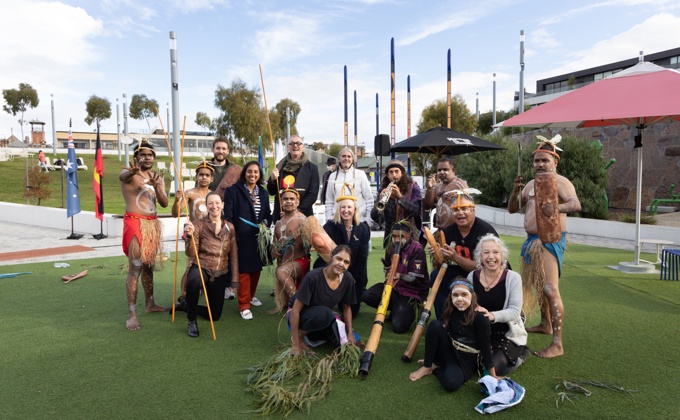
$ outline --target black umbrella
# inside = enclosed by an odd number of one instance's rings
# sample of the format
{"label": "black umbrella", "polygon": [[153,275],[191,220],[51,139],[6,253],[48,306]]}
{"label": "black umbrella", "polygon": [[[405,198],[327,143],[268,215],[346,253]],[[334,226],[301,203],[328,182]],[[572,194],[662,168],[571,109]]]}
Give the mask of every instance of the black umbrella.
{"label": "black umbrella", "polygon": [[439,126],[411,137],[395,144],[390,150],[394,152],[407,152],[426,153],[446,155],[458,155],[481,151],[498,150],[505,150],[500,146],[473,136],[462,133],[443,127]]}

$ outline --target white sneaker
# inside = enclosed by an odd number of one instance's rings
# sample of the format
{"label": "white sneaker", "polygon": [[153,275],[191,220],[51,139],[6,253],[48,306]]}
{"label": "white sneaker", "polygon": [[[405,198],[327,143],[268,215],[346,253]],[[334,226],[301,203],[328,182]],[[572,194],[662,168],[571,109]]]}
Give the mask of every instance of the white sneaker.
{"label": "white sneaker", "polygon": [[227,287],[225,290],[225,294],[224,298],[227,300],[231,300],[235,298],[235,295],[232,288],[231,287]]}
{"label": "white sneaker", "polygon": [[248,309],[245,310],[240,312],[241,316],[244,320],[249,320],[253,319],[253,316],[250,310]]}
{"label": "white sneaker", "polygon": [[257,307],[262,306],[262,303],[257,297],[253,297],[250,302],[251,305]]}

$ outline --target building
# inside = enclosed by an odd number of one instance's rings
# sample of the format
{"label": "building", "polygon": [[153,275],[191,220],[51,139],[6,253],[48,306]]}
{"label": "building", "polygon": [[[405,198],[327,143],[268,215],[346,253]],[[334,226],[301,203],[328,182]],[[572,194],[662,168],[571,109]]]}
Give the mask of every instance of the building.
{"label": "building", "polygon": [[[212,143],[215,137],[208,133],[187,131],[184,136],[184,146],[187,151],[196,152],[205,152],[207,153],[211,151]],[[73,141],[75,149],[96,149],[97,132],[72,132]],[[130,134],[129,136],[133,138],[137,141],[144,139],[149,140],[157,151],[168,151],[165,135],[162,130],[155,130],[150,136],[147,134]],[[101,146],[103,150],[118,150],[119,144],[118,135],[115,133],[100,133]],[[62,148],[67,148],[68,142],[68,131],[56,131],[57,147]]]}
{"label": "building", "polygon": [[[639,62],[639,57],[635,57],[629,59],[616,62],[578,71],[551,77],[545,79],[537,80],[536,85],[536,93],[525,93],[525,104],[533,107],[549,101],[565,94],[572,90],[582,87],[633,66]],[[678,69],[680,68],[680,47],[644,56],[644,60],[663,67]],[[519,103],[519,93],[515,92],[514,107],[518,107]]]}

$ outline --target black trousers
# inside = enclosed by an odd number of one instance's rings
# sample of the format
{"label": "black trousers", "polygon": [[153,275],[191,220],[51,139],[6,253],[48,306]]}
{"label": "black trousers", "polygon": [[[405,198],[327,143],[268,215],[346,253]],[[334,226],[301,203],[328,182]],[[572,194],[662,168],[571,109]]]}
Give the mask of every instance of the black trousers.
{"label": "black trousers", "polygon": [[[208,311],[206,306],[198,305],[200,293],[202,286],[200,274],[197,265],[192,265],[187,276],[187,289],[186,293],[187,311],[187,317],[189,321],[194,321],[198,315],[205,319],[209,319]],[[224,304],[224,294],[228,279],[230,275],[229,273],[223,275],[216,278],[211,283],[209,274],[205,270],[202,270],[206,288],[213,321],[219,320],[221,316]]]}
{"label": "black trousers", "polygon": [[[392,328],[393,332],[400,334],[409,331],[416,318],[416,304],[417,300],[400,294],[393,290],[391,294],[389,306]],[[377,309],[380,304],[384,288],[384,283],[379,283],[372,286],[363,293],[362,300],[369,306]]]}
{"label": "black trousers", "polygon": [[428,326],[425,339],[424,367],[430,367],[435,363],[438,367],[433,372],[444,389],[449,392],[455,391],[467,381],[471,376],[475,369],[476,363],[476,355],[459,352],[454,348],[450,338],[442,323],[438,320],[432,320]]}

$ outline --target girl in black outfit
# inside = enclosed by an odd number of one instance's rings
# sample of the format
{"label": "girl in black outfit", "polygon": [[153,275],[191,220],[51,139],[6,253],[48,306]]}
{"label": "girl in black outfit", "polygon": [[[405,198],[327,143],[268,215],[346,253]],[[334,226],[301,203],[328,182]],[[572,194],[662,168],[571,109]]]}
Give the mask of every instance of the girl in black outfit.
{"label": "girl in black outfit", "polygon": [[480,352],[483,360],[483,365],[493,377],[500,379],[495,372],[491,349],[489,320],[482,314],[474,310],[477,304],[476,297],[472,284],[462,278],[452,282],[450,298],[445,303],[443,322],[435,319],[430,323],[426,332],[425,343],[425,357],[419,361],[423,366],[410,374],[409,378],[414,381],[431,374],[435,375],[444,389],[449,392],[457,390],[477,371]]}

